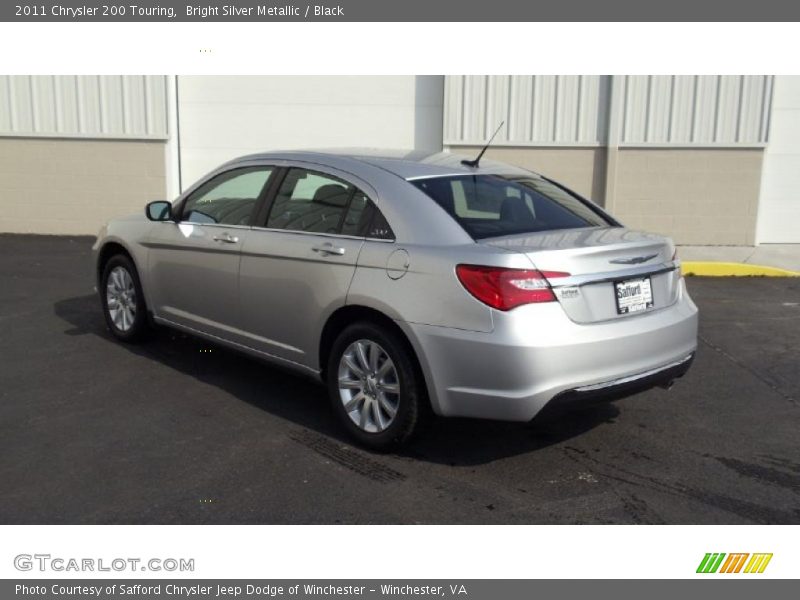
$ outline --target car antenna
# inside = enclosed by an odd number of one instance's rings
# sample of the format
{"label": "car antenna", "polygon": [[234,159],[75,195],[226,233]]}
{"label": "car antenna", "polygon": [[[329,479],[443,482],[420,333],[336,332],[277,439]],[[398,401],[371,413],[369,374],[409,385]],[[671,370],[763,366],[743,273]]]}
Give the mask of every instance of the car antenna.
{"label": "car antenna", "polygon": [[504,124],[503,120],[493,134],[489,139],[486,144],[474,160],[469,160],[465,159],[461,160],[461,164],[470,167],[475,168],[479,168],[479,163],[481,159],[493,140]]}

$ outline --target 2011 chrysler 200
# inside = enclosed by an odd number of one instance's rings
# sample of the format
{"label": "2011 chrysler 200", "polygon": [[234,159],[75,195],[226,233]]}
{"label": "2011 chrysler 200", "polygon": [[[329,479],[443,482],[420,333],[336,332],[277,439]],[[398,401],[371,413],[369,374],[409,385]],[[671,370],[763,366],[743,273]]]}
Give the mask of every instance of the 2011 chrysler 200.
{"label": "2011 chrysler 200", "polygon": [[361,443],[379,450],[408,440],[428,406],[438,415],[528,421],[544,409],[597,398],[612,399],[656,385],[668,386],[688,369],[696,349],[697,309],[688,295],[671,240],[626,228],[596,205],[541,175],[499,163],[468,161],[449,154],[335,151],[266,153],[233,160],[202,179],[173,202],[152,201],[143,215],[114,220],[101,230],[94,248],[99,292],[108,328],[126,343],[140,339],[151,323],[174,327],[325,380],[334,409],[345,428]]}

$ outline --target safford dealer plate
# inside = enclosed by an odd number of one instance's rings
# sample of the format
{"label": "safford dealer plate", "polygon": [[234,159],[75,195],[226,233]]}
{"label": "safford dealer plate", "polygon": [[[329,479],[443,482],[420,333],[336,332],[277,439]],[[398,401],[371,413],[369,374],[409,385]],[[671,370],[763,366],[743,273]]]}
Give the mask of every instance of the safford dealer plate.
{"label": "safford dealer plate", "polygon": [[649,277],[633,279],[615,282],[615,288],[617,312],[620,314],[626,314],[638,312],[646,310],[654,306],[651,286],[651,281]]}

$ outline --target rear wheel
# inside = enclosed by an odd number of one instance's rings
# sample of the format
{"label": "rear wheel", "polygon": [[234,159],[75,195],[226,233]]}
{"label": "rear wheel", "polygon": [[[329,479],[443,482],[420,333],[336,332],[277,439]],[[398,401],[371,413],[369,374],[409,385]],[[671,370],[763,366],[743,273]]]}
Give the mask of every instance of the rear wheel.
{"label": "rear wheel", "polygon": [[329,394],[333,409],[348,432],[361,444],[375,450],[388,450],[408,440],[416,430],[424,397],[424,388],[407,347],[396,333],[373,323],[361,322],[352,325],[343,330],[334,343],[329,358],[327,372]]}
{"label": "rear wheel", "polygon": [[106,322],[109,329],[114,336],[121,341],[130,342],[138,341],[144,337],[148,326],[145,302],[137,272],[130,258],[122,254],[118,254],[108,260],[103,270],[100,294]]}

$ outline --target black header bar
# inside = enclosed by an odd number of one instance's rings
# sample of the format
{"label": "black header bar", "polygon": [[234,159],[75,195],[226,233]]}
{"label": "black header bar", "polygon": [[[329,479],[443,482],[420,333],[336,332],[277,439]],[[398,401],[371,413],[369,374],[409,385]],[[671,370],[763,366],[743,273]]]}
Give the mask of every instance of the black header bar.
{"label": "black header bar", "polygon": [[[757,2],[741,0],[396,0],[350,0],[303,2],[298,3],[257,0],[232,0],[224,2],[191,2],[171,0],[152,2],[109,0],[105,2],[65,0],[58,1],[0,2],[0,21],[123,22],[261,22],[312,21],[367,22],[635,22],[743,22],[800,21],[800,3],[787,0],[761,0]],[[680,35],[676,33],[676,44],[680,44]]]}

